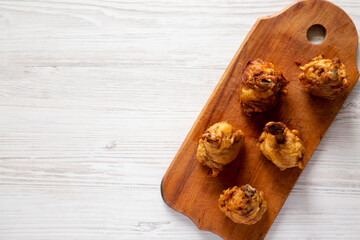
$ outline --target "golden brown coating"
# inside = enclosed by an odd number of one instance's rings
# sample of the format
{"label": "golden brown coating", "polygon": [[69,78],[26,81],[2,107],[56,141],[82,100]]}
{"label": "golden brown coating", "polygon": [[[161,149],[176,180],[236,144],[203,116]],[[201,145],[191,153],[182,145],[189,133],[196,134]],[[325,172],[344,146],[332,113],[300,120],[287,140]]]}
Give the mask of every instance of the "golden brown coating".
{"label": "golden brown coating", "polygon": [[345,65],[341,63],[339,59],[335,58],[331,60],[332,59],[324,59],[322,55],[314,58],[311,62],[299,68],[304,72],[299,75],[299,79],[308,91],[313,95],[325,98],[331,100],[335,99],[335,97],[342,93],[349,85],[349,82],[347,74]]}
{"label": "golden brown coating", "polygon": [[245,68],[242,76],[242,80],[240,94],[240,101],[244,111],[249,114],[253,112],[261,112],[269,110],[274,107],[275,107],[279,100],[281,94],[286,94],[286,91],[284,87],[289,83],[283,76],[280,70],[274,66],[275,65],[269,62],[265,62],[259,58],[254,61],[249,62]]}
{"label": "golden brown coating", "polygon": [[220,196],[218,202],[220,210],[228,217],[233,221],[237,223],[248,224],[246,225],[254,224],[260,220],[267,209],[267,202],[264,198],[264,194],[261,190],[260,192],[253,188],[249,184],[239,187],[235,186],[224,191]]}
{"label": "golden brown coating", "polygon": [[299,132],[296,130],[292,130],[288,129],[284,123],[280,122],[270,122],[265,125],[264,130],[259,139],[259,147],[261,151],[267,159],[273,162],[280,170],[284,170],[288,168],[297,167],[301,169],[304,167],[303,162],[303,158],[305,151],[303,144],[300,138]]}
{"label": "golden brown coating", "polygon": [[235,130],[229,123],[225,122],[220,122],[213,125],[206,130],[202,135],[199,141],[196,157],[199,162],[207,166],[212,169],[211,177],[217,176],[224,166],[234,160],[238,154],[240,150],[244,144],[244,133],[240,130]]}

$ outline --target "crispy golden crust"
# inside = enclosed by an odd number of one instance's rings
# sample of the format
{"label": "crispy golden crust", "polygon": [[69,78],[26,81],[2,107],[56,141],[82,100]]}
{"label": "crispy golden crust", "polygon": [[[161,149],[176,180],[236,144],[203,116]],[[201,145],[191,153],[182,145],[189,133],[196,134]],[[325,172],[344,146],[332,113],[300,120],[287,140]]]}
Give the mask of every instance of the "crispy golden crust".
{"label": "crispy golden crust", "polygon": [[242,76],[242,80],[240,94],[240,100],[244,111],[249,114],[253,112],[261,112],[269,110],[276,106],[281,95],[287,94],[284,87],[289,83],[283,76],[280,70],[276,68],[273,64],[269,62],[265,62],[259,58],[254,61],[249,62],[245,68]]}
{"label": "crispy golden crust", "polygon": [[220,122],[213,125],[204,132],[200,138],[196,156],[197,160],[204,165],[205,165],[212,169],[212,173],[210,176],[214,177],[218,175],[225,165],[229,163],[235,159],[244,143],[244,133],[240,130],[235,130],[229,123],[225,122]]}
{"label": "crispy golden crust", "polygon": [[254,224],[260,220],[267,209],[267,202],[264,198],[264,194],[262,191],[258,191],[254,188],[247,184],[241,187],[235,186],[224,191],[220,196],[218,203],[220,210],[228,217],[233,221],[237,223],[248,224],[246,225]]}
{"label": "crispy golden crust", "polygon": [[339,59],[335,58],[331,60],[332,59],[324,59],[322,55],[316,57],[310,62],[299,68],[304,72],[299,75],[299,79],[308,91],[313,95],[325,98],[331,100],[335,99],[341,93],[349,86],[349,82],[347,74],[345,65],[341,63]]}
{"label": "crispy golden crust", "polygon": [[296,130],[292,130],[288,129],[284,123],[278,122],[270,122],[265,125],[264,130],[259,139],[259,147],[261,151],[267,159],[271,161],[278,167],[282,170],[289,168],[296,167],[303,168],[303,158],[305,151],[303,144],[299,136],[299,132]]}

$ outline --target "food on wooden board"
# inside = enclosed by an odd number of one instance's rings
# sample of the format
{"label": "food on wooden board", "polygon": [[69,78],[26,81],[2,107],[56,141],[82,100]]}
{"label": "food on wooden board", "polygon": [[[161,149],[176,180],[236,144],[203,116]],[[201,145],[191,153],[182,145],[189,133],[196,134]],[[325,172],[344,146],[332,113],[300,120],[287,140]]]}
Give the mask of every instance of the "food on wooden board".
{"label": "food on wooden board", "polygon": [[248,224],[246,225],[254,224],[260,220],[267,209],[267,202],[264,198],[264,194],[261,190],[260,192],[248,184],[240,187],[235,186],[224,191],[220,196],[218,202],[220,210],[228,217],[233,221],[237,223]]}
{"label": "food on wooden board", "polygon": [[196,157],[198,161],[204,165],[208,166],[212,171],[210,175],[212,177],[216,177],[225,165],[233,161],[236,157],[244,144],[244,133],[240,130],[235,130],[229,123],[225,122],[220,122],[215,124],[210,127],[202,134],[198,145]]}
{"label": "food on wooden board", "polygon": [[269,62],[265,62],[259,58],[254,61],[250,61],[246,66],[242,75],[242,79],[240,93],[240,101],[244,112],[248,114],[255,112],[263,112],[271,109],[276,106],[279,100],[281,95],[285,95],[286,91],[285,86],[289,83],[283,76],[280,70],[274,66],[274,64]]}
{"label": "food on wooden board", "polygon": [[338,95],[342,93],[349,85],[349,81],[345,65],[337,58],[329,59],[324,59],[322,55],[314,58],[310,62],[299,68],[304,72],[299,75],[299,79],[308,91],[313,95],[325,98],[331,100],[335,99]]}
{"label": "food on wooden board", "polygon": [[284,170],[288,168],[297,167],[301,169],[304,167],[303,158],[305,151],[299,132],[296,130],[290,130],[284,123],[280,122],[269,122],[265,125],[264,130],[259,139],[259,143],[258,145],[261,151],[267,159],[273,162],[280,170]]}

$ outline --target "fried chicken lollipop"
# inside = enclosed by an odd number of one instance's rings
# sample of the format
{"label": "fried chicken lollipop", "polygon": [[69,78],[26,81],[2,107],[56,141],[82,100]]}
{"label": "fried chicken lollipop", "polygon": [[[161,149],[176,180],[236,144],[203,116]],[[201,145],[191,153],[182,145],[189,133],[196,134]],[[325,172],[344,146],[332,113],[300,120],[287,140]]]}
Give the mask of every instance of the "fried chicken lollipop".
{"label": "fried chicken lollipop", "polygon": [[311,62],[299,68],[304,72],[299,75],[299,79],[308,91],[313,95],[325,98],[331,100],[335,99],[335,97],[342,93],[349,85],[349,82],[347,74],[345,65],[336,58],[332,59],[324,59],[322,55],[313,58]]}
{"label": "fried chicken lollipop", "polygon": [[248,224],[246,225],[254,224],[260,220],[267,209],[267,202],[264,198],[264,194],[261,190],[260,192],[253,188],[249,184],[239,187],[235,186],[224,191],[220,196],[218,202],[220,210],[228,217],[233,221],[237,223]]}
{"label": "fried chicken lollipop", "polygon": [[249,62],[245,68],[242,76],[242,80],[240,94],[240,101],[244,111],[249,114],[253,112],[263,112],[275,107],[279,100],[281,94],[286,94],[286,91],[284,87],[289,83],[283,76],[280,70],[274,66],[275,65],[269,62],[265,62],[259,58],[254,61]]}
{"label": "fried chicken lollipop", "polygon": [[244,144],[244,133],[240,130],[235,130],[229,123],[225,122],[220,122],[213,125],[204,132],[200,138],[196,156],[197,160],[204,165],[205,165],[212,169],[211,177],[216,177],[226,164],[227,164],[234,160],[238,154],[240,150]]}
{"label": "fried chicken lollipop", "polygon": [[267,159],[273,162],[280,170],[284,170],[288,168],[297,167],[301,169],[304,167],[303,162],[303,158],[305,151],[303,144],[299,136],[299,132],[296,130],[292,130],[288,129],[284,123],[280,122],[270,122],[265,125],[264,130],[259,139],[259,147],[261,151]]}

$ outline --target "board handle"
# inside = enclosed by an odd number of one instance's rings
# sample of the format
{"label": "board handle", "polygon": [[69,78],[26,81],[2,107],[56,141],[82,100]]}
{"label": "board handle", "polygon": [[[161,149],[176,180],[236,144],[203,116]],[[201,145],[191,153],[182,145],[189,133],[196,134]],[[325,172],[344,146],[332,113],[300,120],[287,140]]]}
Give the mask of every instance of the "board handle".
{"label": "board handle", "polygon": [[[287,36],[293,43],[293,47],[298,49],[297,60],[302,64],[309,62],[314,57],[323,54],[325,58],[332,58],[337,57],[345,64],[347,68],[353,68],[351,69],[358,74],[350,76],[350,81],[353,85],[357,80],[359,74],[356,63],[356,54],[358,43],[358,33],[355,24],[347,14],[340,8],[331,2],[324,0],[301,0],[284,9],[276,14],[259,18],[249,35],[257,28],[269,28],[285,21],[291,21],[290,27],[295,29],[297,33],[293,36]],[[325,36],[321,43],[311,43],[307,37],[309,29],[314,26],[324,28]],[[284,28],[281,32],[277,32],[281,37],[285,39],[289,29]],[[313,53],[312,57],[303,58],[304,55],[309,56],[308,52]],[[291,28],[291,33],[295,30]],[[271,29],[268,34],[271,35]],[[279,38],[279,36],[273,36]],[[328,54],[330,51],[331,55]]]}
{"label": "board handle", "polygon": [[[293,17],[294,24],[292,26],[297,28],[301,36],[301,40],[311,45],[307,38],[307,31],[313,26],[321,26],[325,31],[325,40],[319,44],[311,44],[317,46],[329,44],[349,47],[352,52],[356,52],[358,41],[358,33],[355,25],[351,19],[344,10],[329,1],[323,0],[301,0],[273,15],[259,18],[259,21],[269,24],[269,21],[279,21],[285,15],[294,14]],[[308,12],[306,18],[303,18],[303,13]],[[301,19],[302,24],[299,24],[299,19]],[[319,9],[316,11],[313,9]]]}

